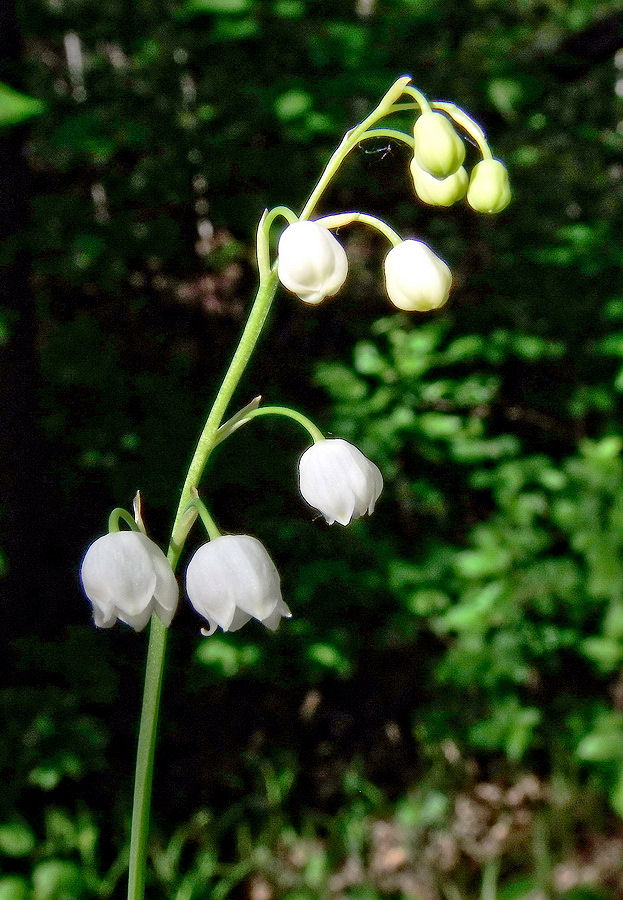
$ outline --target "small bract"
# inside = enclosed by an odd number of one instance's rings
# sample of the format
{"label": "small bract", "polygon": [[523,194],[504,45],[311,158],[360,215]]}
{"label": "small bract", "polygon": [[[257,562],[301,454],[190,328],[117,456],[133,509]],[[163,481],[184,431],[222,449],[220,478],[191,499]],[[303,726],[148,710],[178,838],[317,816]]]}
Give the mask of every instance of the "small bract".
{"label": "small bract", "polygon": [[188,566],[186,576],[186,587],[189,599],[196,611],[208,621],[209,629],[202,632],[210,636],[219,626],[224,631],[236,631],[254,617],[271,630],[276,630],[282,617],[290,617],[291,613],[281,594],[279,573],[261,542],[252,536],[244,535],[222,535],[201,546],[194,554]]}
{"label": "small bract", "polygon": [[415,143],[414,152],[415,158],[419,166],[438,179],[446,178],[458,170],[462,164],[465,157],[465,147],[463,142],[448,119],[441,113],[429,111],[423,113],[416,121],[414,127],[414,137]]}
{"label": "small bract", "polygon": [[323,514],[329,525],[336,521],[343,525],[349,524],[351,520],[373,512],[375,504],[383,488],[383,480],[379,468],[354,446],[343,439],[324,439],[316,442],[303,453],[299,463],[299,487],[304,500]]}
{"label": "small bract", "polygon": [[436,178],[421,167],[415,158],[410,162],[410,171],[413,179],[415,190],[419,198],[427,204],[446,207],[451,205],[464,197],[467,190],[469,179],[465,168],[461,166],[457,171],[445,178],[440,179]]}
{"label": "small bract", "polygon": [[304,220],[289,225],[281,235],[278,245],[278,277],[285,288],[299,296],[304,301],[311,304],[317,304],[327,297],[336,294],[342,286],[347,276],[348,264],[346,254],[342,246],[328,229],[316,222]]}
{"label": "small bract", "polygon": [[101,536],[87,550],[81,568],[81,579],[84,590],[93,607],[93,615],[96,626],[103,628],[111,627],[118,619],[138,631],[142,630],[150,619],[152,612],[157,614],[165,626],[169,625],[176,610],[178,599],[178,586],[171,568],[162,550],[141,532],[121,531]]}
{"label": "small bract", "polygon": [[385,276],[387,293],[392,303],[400,309],[408,311],[430,311],[443,305],[448,299],[452,279],[449,267],[425,243],[415,240],[406,240],[391,249],[385,260]]}

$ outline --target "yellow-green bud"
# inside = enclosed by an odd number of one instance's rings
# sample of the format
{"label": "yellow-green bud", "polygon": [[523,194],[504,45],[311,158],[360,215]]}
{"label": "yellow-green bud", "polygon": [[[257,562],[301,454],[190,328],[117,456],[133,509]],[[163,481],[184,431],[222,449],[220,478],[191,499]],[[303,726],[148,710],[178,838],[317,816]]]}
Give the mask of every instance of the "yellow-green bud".
{"label": "yellow-green bud", "polygon": [[509,203],[511,199],[511,192],[507,170],[503,163],[495,159],[485,159],[477,163],[471,174],[467,195],[467,200],[471,207],[478,212],[489,213],[497,213],[503,210]]}
{"label": "yellow-green bud", "polygon": [[415,158],[420,167],[430,174],[439,179],[443,179],[455,173],[462,164],[465,156],[465,148],[463,142],[448,119],[443,114],[430,111],[424,113],[416,120],[414,128],[415,147],[414,152]]}
{"label": "yellow-green bud", "polygon": [[436,206],[450,206],[465,196],[469,180],[466,170],[461,166],[458,170],[448,177],[441,179],[436,178],[423,169],[414,158],[409,165],[417,196],[425,203]]}

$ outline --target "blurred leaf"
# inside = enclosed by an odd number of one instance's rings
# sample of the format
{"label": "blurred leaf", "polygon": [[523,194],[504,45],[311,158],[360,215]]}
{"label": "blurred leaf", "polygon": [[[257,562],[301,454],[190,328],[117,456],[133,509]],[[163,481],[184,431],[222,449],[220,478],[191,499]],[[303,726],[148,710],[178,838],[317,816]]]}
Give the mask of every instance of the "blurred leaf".
{"label": "blurred leaf", "polygon": [[36,843],[36,839],[33,831],[24,821],[13,821],[0,824],[0,852],[10,857],[19,857],[28,856],[33,850]]}
{"label": "blurred leaf", "polygon": [[37,864],[34,868],[32,875],[34,891],[34,900],[73,900],[85,896],[86,888],[82,873],[77,865],[67,860],[50,859]]}
{"label": "blurred leaf", "polygon": [[262,656],[260,648],[251,644],[239,645],[233,643],[225,637],[214,635],[201,641],[196,649],[196,659],[202,664],[213,670],[219,677],[228,678],[238,675],[245,669],[253,666],[259,662]]}
{"label": "blurred leaf", "polygon": [[23,94],[4,83],[0,81],[0,128],[19,124],[33,117],[41,115],[45,110],[45,105],[42,101]]}
{"label": "blurred leaf", "polygon": [[534,894],[537,888],[537,883],[534,875],[526,875],[514,879],[499,886],[496,891],[496,900],[529,900]]}
{"label": "blurred leaf", "polygon": [[310,110],[313,101],[311,96],[307,91],[293,89],[279,96],[275,102],[275,112],[280,119],[287,120],[293,119],[301,116],[305,114]]}
{"label": "blurred leaf", "polygon": [[587,761],[600,762],[611,762],[623,759],[623,716],[618,713],[603,713],[597,720],[593,730],[584,736],[578,746],[576,752],[579,759]]}
{"label": "blurred leaf", "polygon": [[176,10],[177,17],[183,20],[190,20],[197,16],[205,14],[238,15],[244,14],[253,8],[253,0],[186,0],[181,7]]}
{"label": "blurred leaf", "polygon": [[28,900],[30,893],[29,885],[25,879],[16,875],[0,876],[0,900]]}
{"label": "blurred leaf", "polygon": [[331,670],[335,673],[341,676],[345,676],[349,674],[350,670],[350,664],[348,659],[337,647],[324,643],[311,644],[307,649],[307,655],[310,660],[325,669]]}

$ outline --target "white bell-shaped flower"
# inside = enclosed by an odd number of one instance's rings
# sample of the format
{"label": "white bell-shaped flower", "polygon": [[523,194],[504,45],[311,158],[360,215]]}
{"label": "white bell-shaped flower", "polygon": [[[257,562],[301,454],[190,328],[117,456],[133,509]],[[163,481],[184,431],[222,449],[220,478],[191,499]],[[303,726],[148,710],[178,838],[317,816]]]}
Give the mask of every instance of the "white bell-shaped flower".
{"label": "white bell-shaped flower", "polygon": [[298,295],[301,300],[311,304],[319,304],[325,297],[335,295],[342,286],[347,276],[348,264],[346,254],[342,246],[328,229],[316,222],[305,220],[290,224],[281,234],[278,245],[278,277],[283,286],[290,291]]}
{"label": "white bell-shaped flower", "polygon": [[169,625],[176,610],[179,592],[175,577],[165,555],[157,545],[142,533],[130,531],[121,531],[107,534],[99,538],[88,548],[81,566],[81,579],[85,593],[92,604],[94,621],[98,627],[109,628],[119,619],[138,631],[142,630],[150,619],[152,612],[157,614],[165,626]]}
{"label": "white bell-shaped flower", "polygon": [[373,512],[375,504],[383,488],[383,481],[380,469],[354,446],[343,439],[324,439],[316,442],[303,453],[299,463],[299,487],[304,500],[323,514],[329,525],[336,521],[346,526],[351,520]]}
{"label": "white bell-shaped flower", "polygon": [[209,630],[202,630],[204,634],[211,635],[219,625],[224,631],[236,631],[254,617],[271,630],[278,628],[281,617],[290,617],[291,613],[281,594],[279,573],[261,542],[250,535],[222,535],[201,546],[194,554],[188,566],[186,576],[186,587],[189,600],[196,611],[209,622]]}
{"label": "white bell-shaped flower", "polygon": [[425,243],[415,240],[405,240],[390,250],[385,260],[385,276],[387,293],[392,303],[400,309],[410,311],[430,311],[443,305],[448,299],[452,279],[449,267]]}

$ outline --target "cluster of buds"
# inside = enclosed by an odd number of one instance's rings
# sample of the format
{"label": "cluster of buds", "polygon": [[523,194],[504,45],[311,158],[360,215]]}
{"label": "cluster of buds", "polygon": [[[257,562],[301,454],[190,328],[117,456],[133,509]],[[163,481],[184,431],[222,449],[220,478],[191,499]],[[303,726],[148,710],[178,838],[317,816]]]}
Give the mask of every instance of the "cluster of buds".
{"label": "cluster of buds", "polygon": [[483,157],[474,167],[469,176],[463,164],[465,157],[465,146],[449,119],[442,112],[426,111],[416,121],[414,128],[414,154],[410,167],[416,193],[423,202],[437,206],[449,206],[466,197],[469,205],[477,212],[492,214],[501,212],[510,202],[511,194],[507,170],[502,162],[491,157],[482,132],[475,122],[451,104],[439,104],[454,113],[468,128],[483,150]]}
{"label": "cluster of buds", "polygon": [[[441,307],[448,300],[452,279],[449,267],[426,243],[414,239],[403,240],[384,222],[375,217],[358,212],[327,216],[313,221],[302,218],[291,222],[281,235],[278,246],[277,274],[282,285],[308,304],[316,304],[338,292],[347,278],[348,263],[345,251],[330,229],[358,222],[372,226],[388,237],[393,246],[385,258],[385,286],[390,301],[400,310],[425,312]],[[511,194],[507,170],[502,162],[493,158],[481,128],[474,120],[452,103],[429,104],[420,92],[406,85],[403,91],[418,100],[420,111],[413,128],[413,136],[391,129],[363,131],[359,140],[384,135],[407,143],[413,152],[409,167],[417,197],[427,205],[448,207],[465,198],[475,212],[491,214],[501,212],[510,202]],[[454,125],[461,126],[483,155],[469,174],[464,164],[466,155],[465,143]]]}
{"label": "cluster of buds", "polygon": [[[192,607],[209,623],[204,635],[210,635],[219,627],[225,631],[236,631],[253,617],[272,630],[276,629],[282,617],[290,617],[291,613],[281,594],[279,574],[266,549],[254,536],[229,534],[216,536],[196,550],[188,565],[186,575],[186,591]],[[155,612],[165,626],[169,625],[177,608],[179,593],[176,578],[163,551],[141,531],[111,531],[99,538],[89,547],[82,563],[81,578],[85,592],[92,605],[94,622],[98,627],[109,628],[119,619],[140,632]],[[342,439],[319,439],[304,452],[299,463],[299,489],[307,503],[321,513],[329,524],[336,522],[345,525],[367,513],[372,513],[383,486],[381,471],[354,446]]]}

